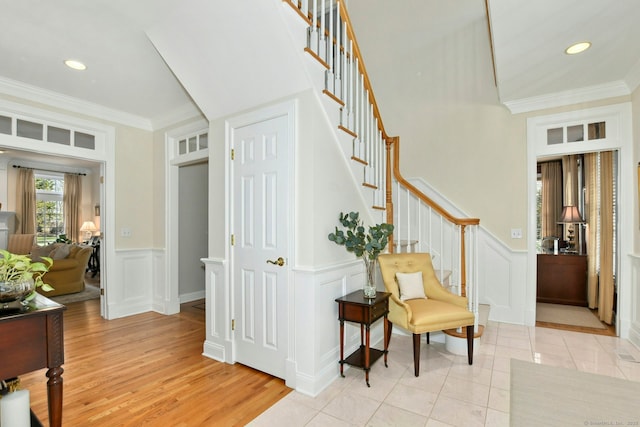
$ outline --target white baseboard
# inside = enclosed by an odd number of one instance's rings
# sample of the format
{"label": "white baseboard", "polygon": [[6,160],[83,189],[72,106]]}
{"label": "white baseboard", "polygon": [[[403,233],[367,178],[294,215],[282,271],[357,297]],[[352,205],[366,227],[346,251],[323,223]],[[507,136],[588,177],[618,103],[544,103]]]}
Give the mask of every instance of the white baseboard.
{"label": "white baseboard", "polygon": [[179,295],[180,304],[193,301],[206,298],[205,297],[205,290],[201,290],[203,291],[198,291]]}

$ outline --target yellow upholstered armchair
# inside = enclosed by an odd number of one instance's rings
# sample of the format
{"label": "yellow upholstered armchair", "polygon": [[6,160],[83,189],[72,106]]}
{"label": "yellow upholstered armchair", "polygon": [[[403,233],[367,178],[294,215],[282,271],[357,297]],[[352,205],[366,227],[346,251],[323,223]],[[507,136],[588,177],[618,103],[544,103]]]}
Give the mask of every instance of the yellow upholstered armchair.
{"label": "yellow upholstered armchair", "polygon": [[398,254],[383,254],[378,257],[381,272],[386,291],[390,293],[387,335],[387,342],[389,342],[393,323],[413,333],[414,370],[415,376],[419,376],[420,338],[423,333],[427,333],[427,343],[429,343],[429,332],[466,327],[468,359],[469,366],[473,363],[474,314],[467,309],[467,298],[452,294],[443,287],[435,275],[430,254],[426,253],[402,253]]}
{"label": "yellow upholstered armchair", "polygon": [[9,236],[7,248],[8,251],[14,254],[26,255],[30,253],[35,241],[35,234],[11,234]]}

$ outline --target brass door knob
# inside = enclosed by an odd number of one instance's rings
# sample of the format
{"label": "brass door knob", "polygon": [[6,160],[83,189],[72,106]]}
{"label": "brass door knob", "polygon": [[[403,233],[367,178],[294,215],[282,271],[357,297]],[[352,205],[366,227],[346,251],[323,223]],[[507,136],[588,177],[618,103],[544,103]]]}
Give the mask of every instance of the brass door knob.
{"label": "brass door knob", "polygon": [[267,260],[266,262],[272,264],[280,266],[282,266],[285,264],[285,260],[281,257],[280,257],[275,261],[271,260]]}

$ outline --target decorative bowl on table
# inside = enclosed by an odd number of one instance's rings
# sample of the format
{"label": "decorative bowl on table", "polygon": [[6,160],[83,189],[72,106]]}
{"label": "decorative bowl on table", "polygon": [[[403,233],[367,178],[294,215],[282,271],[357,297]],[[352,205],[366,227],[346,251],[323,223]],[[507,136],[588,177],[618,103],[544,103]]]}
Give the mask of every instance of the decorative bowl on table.
{"label": "decorative bowl on table", "polygon": [[17,301],[22,301],[30,295],[35,290],[35,284],[33,280],[24,281],[0,282],[0,304],[5,304]]}

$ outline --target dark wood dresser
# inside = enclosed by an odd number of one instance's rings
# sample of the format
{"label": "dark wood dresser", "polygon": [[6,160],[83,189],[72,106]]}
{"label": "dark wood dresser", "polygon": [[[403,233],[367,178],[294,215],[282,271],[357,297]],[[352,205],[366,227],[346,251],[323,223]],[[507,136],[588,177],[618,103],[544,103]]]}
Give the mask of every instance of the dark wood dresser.
{"label": "dark wood dresser", "polygon": [[588,306],[587,291],[587,255],[567,254],[556,255],[544,254],[537,254],[537,302],[563,304],[581,306]]}

